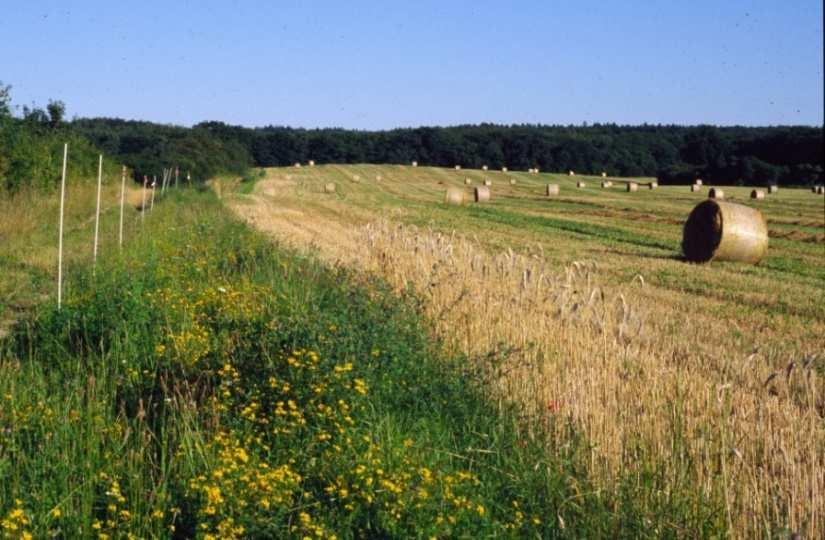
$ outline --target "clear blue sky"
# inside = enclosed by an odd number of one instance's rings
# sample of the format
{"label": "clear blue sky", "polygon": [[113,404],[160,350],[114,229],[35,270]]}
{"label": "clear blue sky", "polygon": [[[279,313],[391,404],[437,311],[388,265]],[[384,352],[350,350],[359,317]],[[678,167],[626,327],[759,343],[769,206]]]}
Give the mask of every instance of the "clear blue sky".
{"label": "clear blue sky", "polygon": [[364,129],[485,122],[580,124],[584,122],[775,125],[780,124],[823,124],[823,0],[575,1],[291,1],[287,2],[237,1],[141,2],[10,0],[0,15],[0,80],[11,85],[14,103],[45,105],[49,98],[64,100],[70,116],[110,116],[188,125],[207,119],[245,125],[335,126]]}

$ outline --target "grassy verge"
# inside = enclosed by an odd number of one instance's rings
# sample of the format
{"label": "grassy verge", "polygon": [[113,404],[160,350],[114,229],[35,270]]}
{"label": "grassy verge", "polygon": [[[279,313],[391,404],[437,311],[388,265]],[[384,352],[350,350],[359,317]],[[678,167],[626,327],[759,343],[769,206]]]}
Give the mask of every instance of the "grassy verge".
{"label": "grassy verge", "polygon": [[616,493],[597,492],[588,482],[579,457],[587,442],[571,443],[565,458],[547,458],[542,436],[520,436],[517,413],[492,406],[467,371],[467,361],[445,359],[429,337],[413,297],[398,299],[384,284],[281,251],[227,215],[210,193],[174,193],[146,219],[146,233],[132,241],[125,253],[104,258],[94,275],[82,268],[73,268],[63,311],[45,305],[19,327],[0,359],[0,528],[11,537],[112,537],[375,537],[538,536],[542,537],[701,536],[722,532],[724,518],[715,502],[702,499],[695,488],[650,470],[618,482]]}

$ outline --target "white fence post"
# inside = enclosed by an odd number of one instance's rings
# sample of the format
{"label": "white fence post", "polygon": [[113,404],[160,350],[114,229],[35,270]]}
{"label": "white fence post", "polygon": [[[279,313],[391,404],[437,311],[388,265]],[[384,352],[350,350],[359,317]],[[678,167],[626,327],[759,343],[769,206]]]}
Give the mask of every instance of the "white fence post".
{"label": "white fence post", "polygon": [[62,265],[63,243],[64,204],[65,198],[65,191],[67,164],[67,159],[68,143],[64,143],[64,147],[62,173],[61,188],[59,222],[59,235],[58,258],[58,272],[57,295],[57,299],[58,311],[62,306]]}
{"label": "white fence post", "polygon": [[121,187],[120,208],[119,231],[118,243],[120,248],[122,249],[123,239],[123,221],[124,211],[125,193],[126,171],[126,167],[124,164],[122,167],[122,183]]}
{"label": "white fence post", "polygon": [[98,250],[99,230],[100,209],[101,201],[102,177],[102,163],[103,159],[101,154],[99,157],[97,192],[96,206],[94,242],[93,253],[93,270],[96,266],[96,262]]}
{"label": "white fence post", "polygon": [[145,212],[146,192],[148,181],[148,177],[144,174],[143,181],[142,195],[141,212],[141,223],[143,225]]}

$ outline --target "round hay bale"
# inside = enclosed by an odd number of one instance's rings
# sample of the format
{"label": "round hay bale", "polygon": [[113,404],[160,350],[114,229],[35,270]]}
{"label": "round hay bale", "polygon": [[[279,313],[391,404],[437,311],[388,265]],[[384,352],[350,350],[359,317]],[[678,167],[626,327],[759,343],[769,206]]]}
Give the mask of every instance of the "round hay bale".
{"label": "round hay bale", "polygon": [[505,173],[508,172],[508,168],[505,166],[501,168],[501,171]]}
{"label": "round hay bale", "polygon": [[650,190],[655,189],[659,188],[658,187],[658,182],[656,181],[651,181],[648,185]]}
{"label": "round hay bale", "polygon": [[584,188],[586,187],[586,183],[582,181],[578,181],[576,184],[576,187],[579,188]]}
{"label": "round hay bale", "polygon": [[573,170],[569,170],[568,174],[570,175],[568,176],[575,176],[575,172]]}
{"label": "round hay bale", "polygon": [[474,194],[475,202],[485,202],[490,200],[491,195],[489,187],[485,186],[479,186],[474,189]]}
{"label": "round hay bale", "polygon": [[547,184],[546,187],[546,194],[549,198],[551,196],[555,196],[559,195],[560,191],[560,186],[557,184]]}
{"label": "round hay bale", "polygon": [[511,178],[509,181],[510,185],[516,185],[517,182],[515,178]]}
{"label": "round hay bale", "polygon": [[464,200],[464,193],[462,189],[452,187],[448,188],[445,194],[445,203],[449,205],[459,205],[463,204]]}
{"label": "round hay bale", "polygon": [[817,193],[818,191],[818,186],[812,186],[811,188],[811,192],[813,193]]}
{"label": "round hay bale", "polygon": [[603,171],[601,174],[602,177],[607,177],[607,173]]}
{"label": "round hay bale", "polygon": [[487,165],[483,165],[482,168],[483,171],[487,171],[488,170],[488,166]]}
{"label": "round hay bale", "polygon": [[694,183],[699,186],[702,186],[703,184],[703,180],[701,179],[696,179]]}
{"label": "round hay bale", "polygon": [[629,192],[637,192],[638,190],[638,183],[634,182],[628,182],[626,185],[626,191]]}
{"label": "round hay bale", "polygon": [[537,174],[541,171],[540,170],[539,168],[534,168],[534,173]]}
{"label": "round hay bale", "polygon": [[297,161],[294,165],[295,168],[301,168],[301,164],[298,162]]}
{"label": "round hay bale", "polygon": [[460,170],[461,168],[461,166],[459,165],[455,165],[455,170]]}
{"label": "round hay bale", "polygon": [[483,182],[484,186],[488,186],[488,187],[492,186],[492,181],[488,179],[485,179]]}
{"label": "round hay bale", "polygon": [[817,189],[816,193],[821,195],[824,194],[825,194],[825,187],[823,186],[819,186]]}
{"label": "round hay bale", "polygon": [[326,183],[324,186],[324,192],[327,193],[335,193],[336,191],[336,184],[331,182],[330,183]]}
{"label": "round hay bale", "polygon": [[724,199],[724,191],[718,188],[711,188],[709,191],[708,197],[711,199]]}
{"label": "round hay bale", "polygon": [[768,187],[768,194],[773,194],[778,192],[778,186],[776,185],[771,185],[769,186]]}
{"label": "round hay bale", "polygon": [[416,161],[412,161],[411,163],[412,167],[416,167],[418,166],[418,162]]}
{"label": "round hay bale", "polygon": [[314,167],[315,165],[315,164],[314,160],[310,160],[309,159],[308,164],[310,167]]}
{"label": "round hay bale", "polygon": [[764,190],[755,189],[751,191],[750,199],[751,198],[752,199],[761,200],[765,198],[765,194]]}
{"label": "round hay bale", "polygon": [[763,258],[768,249],[768,231],[765,219],[760,211],[743,205],[709,199],[695,206],[684,225],[682,247],[685,258],[693,262],[705,262],[713,260],[746,262],[756,264]]}
{"label": "round hay bale", "polygon": [[700,191],[701,187],[701,184],[692,184],[691,187],[691,192],[696,192]]}
{"label": "round hay bale", "polygon": [[472,183],[472,179],[468,178],[465,178],[465,185],[471,185]]}
{"label": "round hay bale", "polygon": [[612,182],[606,180],[601,182],[601,187],[604,188],[608,188],[612,187]]}

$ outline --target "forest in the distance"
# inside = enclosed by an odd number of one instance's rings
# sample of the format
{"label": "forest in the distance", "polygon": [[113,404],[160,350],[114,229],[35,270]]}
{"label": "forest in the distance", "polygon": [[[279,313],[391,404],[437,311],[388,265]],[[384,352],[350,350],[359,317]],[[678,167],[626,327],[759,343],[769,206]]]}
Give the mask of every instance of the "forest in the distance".
{"label": "forest in the distance", "polygon": [[57,181],[63,141],[71,141],[75,165],[85,172],[94,169],[97,150],[113,161],[129,166],[137,180],[144,175],[159,175],[164,167],[178,165],[198,182],[220,173],[242,174],[251,166],[284,166],[313,159],[316,163],[408,163],[416,159],[420,165],[507,168],[518,170],[537,167],[545,172],[575,171],[580,174],[599,174],[603,171],[616,176],[657,176],[661,184],[687,184],[700,177],[712,184],[805,186],[824,183],[823,128],[802,126],[738,127],[655,125],[625,126],[610,124],[571,126],[481,124],[449,127],[402,128],[385,131],[362,131],[333,128],[305,129],[272,126],[249,128],[212,121],[186,127],[111,118],[84,118],[65,121],[65,106],[60,102],[50,102],[46,109],[23,107],[21,114],[12,114],[9,87],[0,84],[0,185],[12,190],[27,184],[46,185]]}

